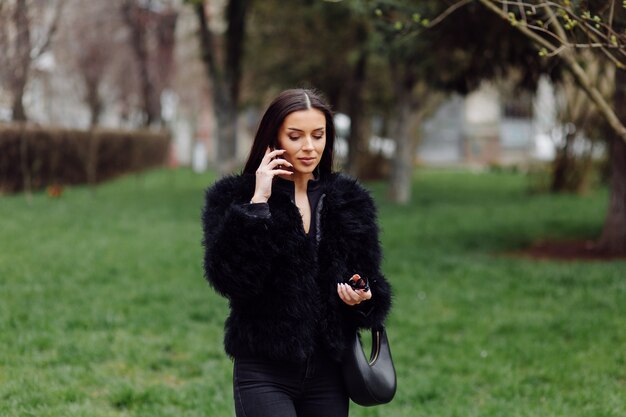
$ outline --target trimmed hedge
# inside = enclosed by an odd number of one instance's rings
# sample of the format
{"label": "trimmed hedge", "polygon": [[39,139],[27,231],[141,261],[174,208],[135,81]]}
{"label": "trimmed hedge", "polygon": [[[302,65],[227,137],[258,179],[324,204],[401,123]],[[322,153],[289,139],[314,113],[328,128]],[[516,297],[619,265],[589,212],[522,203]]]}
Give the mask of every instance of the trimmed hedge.
{"label": "trimmed hedge", "polygon": [[167,133],[157,133],[149,131],[127,131],[107,129],[96,129],[88,131],[13,124],[0,125],[0,192],[9,193],[28,189],[32,190],[44,188],[49,185],[94,184],[128,173],[136,172],[163,165],[167,159],[170,139]]}

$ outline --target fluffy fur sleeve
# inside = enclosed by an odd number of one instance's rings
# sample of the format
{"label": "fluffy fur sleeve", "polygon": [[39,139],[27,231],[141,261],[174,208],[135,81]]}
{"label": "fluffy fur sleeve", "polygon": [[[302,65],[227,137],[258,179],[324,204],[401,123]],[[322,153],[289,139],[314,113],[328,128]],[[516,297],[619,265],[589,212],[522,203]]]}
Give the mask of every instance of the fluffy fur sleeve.
{"label": "fluffy fur sleeve", "polygon": [[341,193],[340,204],[342,239],[346,254],[346,270],[341,282],[346,282],[355,272],[368,279],[372,294],[372,298],[356,306],[348,306],[344,304],[343,308],[347,310],[347,316],[358,327],[377,327],[383,324],[391,306],[392,293],[390,285],[381,271],[382,253],[379,237],[379,230],[377,222],[377,212],[374,201],[367,190],[354,180],[342,175],[337,179],[337,185]]}
{"label": "fluffy fur sleeve", "polygon": [[257,211],[247,209],[247,204],[252,194],[242,177],[225,177],[206,191],[205,203],[202,213],[204,256],[204,275],[217,292],[230,299],[244,300],[256,297],[261,293],[269,271],[272,255],[276,250],[268,237],[271,220],[270,215],[259,215]]}

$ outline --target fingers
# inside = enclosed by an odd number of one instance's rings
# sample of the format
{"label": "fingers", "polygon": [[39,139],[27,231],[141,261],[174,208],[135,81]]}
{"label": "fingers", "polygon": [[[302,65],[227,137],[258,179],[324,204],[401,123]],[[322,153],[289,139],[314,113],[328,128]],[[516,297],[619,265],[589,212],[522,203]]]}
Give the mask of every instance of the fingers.
{"label": "fingers", "polygon": [[347,286],[344,284],[338,284],[337,289],[338,294],[342,301],[347,304],[349,305],[353,305],[357,304],[357,301],[353,299],[351,295],[348,291]]}
{"label": "fingers", "polygon": [[280,175],[292,175],[293,173],[292,171],[282,170],[272,170],[273,173]]}
{"label": "fingers", "polygon": [[362,290],[356,290],[356,291],[361,297],[361,298],[363,301],[368,300],[372,298],[372,295],[371,290],[366,290],[368,291]]}
{"label": "fingers", "polygon": [[271,176],[282,174],[289,175],[293,174],[293,172],[285,168],[293,167],[292,164],[285,160],[279,159],[275,159],[268,164],[264,166],[259,167],[256,174],[268,174]]}
{"label": "fingers", "polygon": [[272,151],[268,148],[257,171],[257,174],[274,176],[278,174],[289,175],[294,174],[286,168],[293,167],[293,165],[285,159],[279,158],[279,156],[283,154],[286,150],[280,149]]}
{"label": "fingers", "polygon": [[349,305],[355,305],[367,300],[371,299],[372,295],[370,290],[366,292],[362,290],[353,290],[349,285],[345,284],[337,284],[337,291],[339,296],[343,302]]}
{"label": "fingers", "polygon": [[267,148],[264,156],[262,160],[262,165],[265,164],[269,163],[272,159],[277,157],[285,152],[285,150],[283,149],[270,150],[270,148]]}
{"label": "fingers", "polygon": [[274,159],[266,165],[268,168],[273,169],[277,167],[278,166],[283,165],[291,167],[293,167],[293,165],[291,163],[284,159]]}

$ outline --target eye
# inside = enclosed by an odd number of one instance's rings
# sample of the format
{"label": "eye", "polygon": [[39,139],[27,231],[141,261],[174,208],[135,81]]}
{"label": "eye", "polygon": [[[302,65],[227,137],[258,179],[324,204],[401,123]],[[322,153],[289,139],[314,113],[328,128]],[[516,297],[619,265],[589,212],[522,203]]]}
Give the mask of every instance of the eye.
{"label": "eye", "polygon": [[301,137],[298,135],[288,135],[288,138],[291,140],[295,141],[299,139]]}
{"label": "eye", "polygon": [[324,136],[325,136],[323,132],[319,133],[315,133],[314,135],[312,135],[314,139],[318,139],[317,140],[324,138]]}

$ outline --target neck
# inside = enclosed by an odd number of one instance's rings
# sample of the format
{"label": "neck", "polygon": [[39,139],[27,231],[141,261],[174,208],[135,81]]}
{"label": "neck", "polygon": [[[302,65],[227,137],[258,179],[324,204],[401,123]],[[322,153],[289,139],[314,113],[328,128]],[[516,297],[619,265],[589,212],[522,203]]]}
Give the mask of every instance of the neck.
{"label": "neck", "polygon": [[299,173],[295,172],[290,176],[279,176],[282,178],[294,182],[294,186],[296,191],[307,191],[308,181],[314,179],[314,175],[311,173]]}

